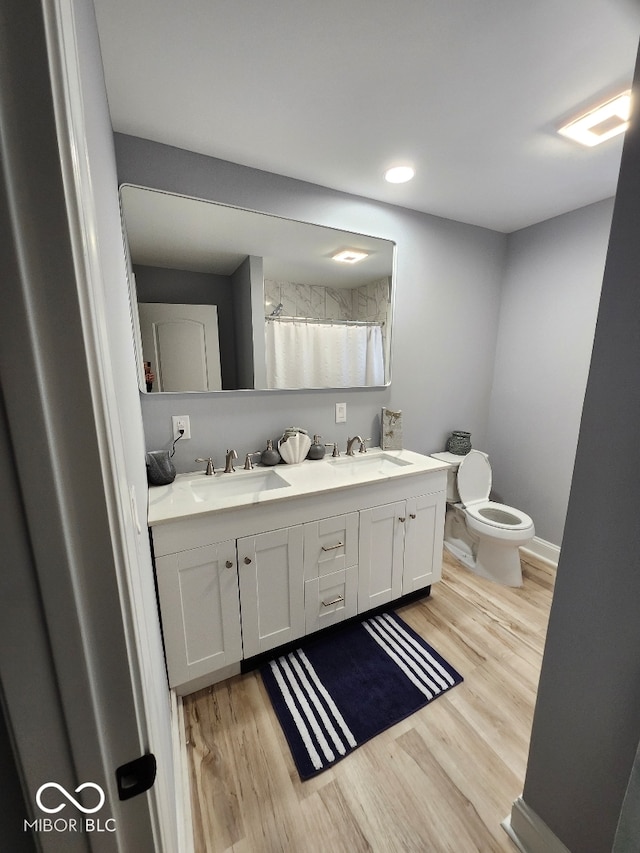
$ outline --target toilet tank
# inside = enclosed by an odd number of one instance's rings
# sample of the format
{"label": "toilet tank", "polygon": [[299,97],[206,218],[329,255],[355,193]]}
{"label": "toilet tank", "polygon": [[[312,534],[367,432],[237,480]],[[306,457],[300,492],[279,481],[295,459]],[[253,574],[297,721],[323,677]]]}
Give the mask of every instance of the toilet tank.
{"label": "toilet tank", "polygon": [[447,470],[447,487],[446,498],[447,502],[458,503],[460,499],[457,487],[457,473],[461,460],[465,457],[448,452],[432,453],[431,457],[446,462],[451,466]]}

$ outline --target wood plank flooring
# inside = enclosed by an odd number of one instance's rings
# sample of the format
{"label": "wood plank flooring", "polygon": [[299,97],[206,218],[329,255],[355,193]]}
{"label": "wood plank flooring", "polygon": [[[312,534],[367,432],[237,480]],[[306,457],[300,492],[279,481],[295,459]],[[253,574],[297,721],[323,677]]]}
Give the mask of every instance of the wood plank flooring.
{"label": "wood plank flooring", "polygon": [[366,744],[332,768],[306,782],[300,782],[286,742],[257,672],[241,675],[185,698],[184,708],[196,853],[359,853],[364,850],[379,853],[466,853],[516,850],[499,823],[509,814],[512,802],[522,792],[532,717],[554,579],[553,570],[523,563],[524,585],[521,589],[504,588],[474,576],[445,552],[442,581],[434,586],[430,597],[398,609],[398,613],[464,676],[464,683]]}

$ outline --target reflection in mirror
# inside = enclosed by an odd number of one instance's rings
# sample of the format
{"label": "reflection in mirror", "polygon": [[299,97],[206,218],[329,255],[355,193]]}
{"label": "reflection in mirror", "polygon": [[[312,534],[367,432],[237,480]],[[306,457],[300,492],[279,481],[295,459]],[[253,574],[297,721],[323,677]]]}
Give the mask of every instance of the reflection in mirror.
{"label": "reflection in mirror", "polygon": [[[151,392],[256,389],[293,389],[379,387],[389,383],[394,242],[130,185],[121,186],[121,206],[131,268],[132,306],[137,306],[141,388]],[[350,255],[345,262],[334,258],[340,251]]]}

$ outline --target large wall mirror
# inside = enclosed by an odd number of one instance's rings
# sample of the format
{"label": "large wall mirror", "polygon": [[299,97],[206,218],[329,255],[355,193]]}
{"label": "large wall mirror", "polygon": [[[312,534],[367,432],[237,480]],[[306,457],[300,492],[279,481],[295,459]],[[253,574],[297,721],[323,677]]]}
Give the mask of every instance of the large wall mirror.
{"label": "large wall mirror", "polygon": [[120,190],[123,224],[130,260],[132,304],[140,359],[141,388],[151,393],[251,389],[301,389],[379,387],[389,384],[395,243],[385,240],[132,185],[123,185]]}

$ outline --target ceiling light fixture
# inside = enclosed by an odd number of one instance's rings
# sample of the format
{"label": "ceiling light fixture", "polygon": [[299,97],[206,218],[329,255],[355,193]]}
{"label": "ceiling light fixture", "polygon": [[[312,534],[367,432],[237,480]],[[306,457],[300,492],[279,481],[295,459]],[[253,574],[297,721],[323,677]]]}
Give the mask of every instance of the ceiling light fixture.
{"label": "ceiling light fixture", "polygon": [[415,170],[410,166],[398,166],[388,169],[385,173],[385,179],[391,183],[404,183],[411,180],[415,174]]}
{"label": "ceiling light fixture", "polygon": [[362,260],[368,256],[369,253],[357,250],[347,249],[339,252],[332,256],[332,259],[339,262],[348,263],[356,263]]}
{"label": "ceiling light fixture", "polygon": [[559,129],[558,133],[586,146],[593,147],[623,132],[628,128],[631,109],[631,92],[627,90],[614,98],[604,103],[586,113]]}

